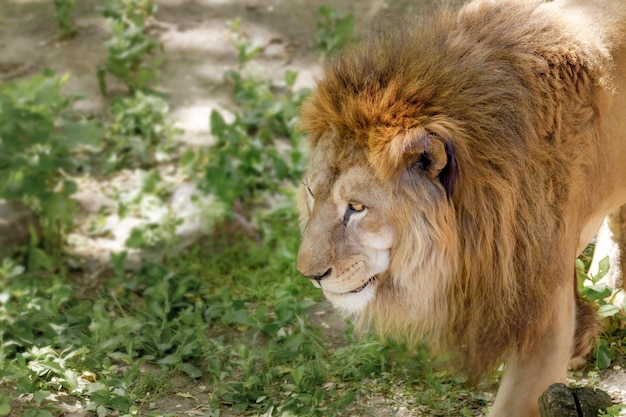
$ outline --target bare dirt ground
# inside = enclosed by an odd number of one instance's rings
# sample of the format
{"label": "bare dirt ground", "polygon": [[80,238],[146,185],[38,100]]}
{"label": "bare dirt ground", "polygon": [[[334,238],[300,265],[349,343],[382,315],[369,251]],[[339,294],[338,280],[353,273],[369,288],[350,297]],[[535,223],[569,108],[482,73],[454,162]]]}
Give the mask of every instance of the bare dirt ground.
{"label": "bare dirt ground", "polygon": [[[260,40],[265,47],[257,62],[269,75],[282,76],[285,69],[294,69],[300,72],[298,85],[312,86],[321,66],[320,59],[315,52],[316,10],[322,5],[329,5],[338,10],[355,14],[357,28],[363,28],[376,17],[384,14],[417,13],[430,6],[432,0],[398,1],[369,0],[360,2],[337,0],[330,2],[323,0],[158,0],[159,9],[150,29],[157,32],[165,47],[160,90],[170,97],[174,112],[173,116],[186,131],[184,138],[195,143],[209,140],[208,115],[211,109],[230,107],[229,87],[224,84],[222,74],[227,69],[237,67],[236,54],[232,44],[233,33],[226,27],[226,21],[241,18],[242,29],[250,39]],[[85,94],[89,98],[79,104],[79,109],[96,113],[103,110],[108,98],[98,93],[95,66],[106,59],[106,51],[101,44],[110,37],[106,23],[95,7],[105,4],[105,0],[82,0],[78,2],[76,17],[79,33],[75,38],[64,40],[59,38],[60,32],[53,16],[53,6],[49,0],[0,0],[0,80],[5,81],[39,73],[43,68],[50,68],[62,74],[68,71],[71,75],[67,90]]]}
{"label": "bare dirt ground", "polygon": [[[362,29],[379,16],[425,12],[435,0],[332,0],[188,0],[158,0],[159,9],[150,27],[164,43],[160,90],[170,98],[173,118],[185,131],[180,140],[192,144],[206,144],[211,142],[208,121],[211,109],[226,111],[234,105],[230,98],[230,87],[225,84],[222,77],[224,71],[237,65],[236,53],[232,45],[233,34],[226,26],[227,21],[240,17],[242,29],[250,39],[259,39],[266,47],[256,62],[262,70],[279,79],[287,69],[299,70],[298,86],[312,87],[321,70],[321,60],[315,52],[316,11],[320,5],[355,14],[357,29]],[[107,51],[101,46],[110,36],[106,23],[95,7],[105,4],[105,0],[81,0],[77,2],[76,19],[79,34],[74,38],[63,40],[53,14],[53,6],[51,0],[0,0],[0,81],[10,81],[39,73],[47,67],[60,74],[71,73],[67,91],[84,94],[88,98],[77,103],[79,109],[88,113],[98,114],[104,111],[109,100],[121,88],[109,78],[111,93],[107,98],[99,94],[95,66],[105,60]],[[193,385],[183,378],[173,381],[175,395],[159,399],[151,405],[151,412],[191,416],[204,414],[207,388],[201,384]],[[616,401],[626,402],[626,374],[619,365],[600,374],[599,386],[609,392]],[[89,415],[70,398],[58,400],[66,404],[67,416]],[[416,412],[402,407],[395,416],[417,416]],[[380,416],[392,415],[392,408],[380,406]]]}

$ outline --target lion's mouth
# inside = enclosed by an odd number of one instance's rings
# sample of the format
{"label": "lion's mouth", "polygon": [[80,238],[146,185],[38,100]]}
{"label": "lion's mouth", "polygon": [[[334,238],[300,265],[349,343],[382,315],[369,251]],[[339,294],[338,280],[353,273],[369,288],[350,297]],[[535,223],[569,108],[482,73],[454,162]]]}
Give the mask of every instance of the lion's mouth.
{"label": "lion's mouth", "polygon": [[376,278],[377,277],[373,276],[366,282],[361,286],[349,292],[352,293],[357,293],[361,291],[376,280]]}
{"label": "lion's mouth", "polygon": [[[367,279],[365,283],[352,290],[346,291],[345,283],[337,288],[329,288],[325,285],[321,285],[326,297],[334,306],[347,313],[351,314],[355,314],[363,311],[367,304],[371,302],[375,298],[378,284],[378,279],[373,275],[371,278]],[[351,285],[358,285],[357,281]]]}
{"label": "lion's mouth", "polygon": [[365,283],[358,287],[352,290],[347,291],[343,288],[337,288],[331,285],[324,285],[324,281],[320,282],[312,279],[313,284],[318,288],[322,289],[325,293],[339,295],[356,294],[360,293],[368,287],[377,281],[376,275],[371,277]]}

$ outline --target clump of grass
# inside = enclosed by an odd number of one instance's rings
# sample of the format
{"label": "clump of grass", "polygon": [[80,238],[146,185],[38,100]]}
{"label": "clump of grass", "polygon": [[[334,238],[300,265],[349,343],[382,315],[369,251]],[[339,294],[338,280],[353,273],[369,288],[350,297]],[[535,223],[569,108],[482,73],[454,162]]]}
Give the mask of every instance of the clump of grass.
{"label": "clump of grass", "polygon": [[107,19],[113,37],[104,44],[109,53],[105,62],[97,66],[97,76],[100,90],[103,95],[107,92],[106,74],[112,75],[124,84],[132,95],[139,91],[147,91],[157,83],[159,76],[159,68],[161,60],[154,56],[163,49],[162,43],[150,35],[147,30],[148,20],[156,13],[157,7],[155,0],[108,0],[108,4],[103,10],[103,14]]}
{"label": "clump of grass", "polygon": [[109,120],[106,126],[105,143],[105,161],[101,164],[103,172],[108,173],[125,168],[137,168],[148,169],[171,159],[175,149],[174,139],[180,132],[168,118],[169,106],[166,100],[160,96],[148,94],[139,91],[131,97],[123,97],[113,101],[109,110]]}
{"label": "clump of grass", "polygon": [[608,325],[605,329],[605,337],[600,339],[595,348],[593,354],[596,366],[600,369],[608,368],[616,357],[618,351],[624,351],[621,347],[621,341],[615,344],[613,340],[616,335],[620,339],[618,330],[621,323],[625,318],[622,311],[622,307],[616,304],[616,296],[622,289],[614,290],[603,280],[609,271],[610,264],[608,256],[599,262],[599,272],[595,275],[590,274],[588,270],[591,257],[583,255],[576,262],[576,271],[578,283],[578,293],[584,298],[598,306],[598,314],[600,318],[605,319]]}
{"label": "clump of grass", "polygon": [[181,159],[193,171],[202,170],[202,176],[199,180],[200,188],[206,192],[216,194],[232,211],[234,203],[248,205],[262,202],[288,185],[292,186],[300,180],[306,160],[306,151],[303,145],[304,134],[298,128],[300,106],[309,93],[308,89],[294,89],[298,73],[294,71],[286,71],[283,81],[279,82],[246,72],[246,67],[257,51],[252,42],[238,40],[236,44],[239,54],[240,69],[227,71],[224,75],[227,82],[232,85],[234,100],[238,106],[234,112],[234,120],[228,123],[218,111],[212,111],[210,117],[211,134],[216,138],[216,143],[210,148],[197,153],[189,152]]}
{"label": "clump of grass", "polygon": [[0,84],[0,199],[21,201],[40,217],[46,242],[58,245],[64,233],[72,227],[75,206],[71,196],[78,188],[72,176],[85,165],[80,155],[82,151],[94,148],[102,131],[97,124],[84,118],[72,111],[72,104],[77,100],[76,96],[65,95],[60,91],[70,75],[59,76],[47,69],[42,74],[13,83]]}
{"label": "clump of grass", "polygon": [[67,38],[74,36],[78,30],[74,22],[74,16],[73,16],[76,4],[76,0],[54,0],[55,13],[55,17],[61,29],[62,33],[62,37]]}

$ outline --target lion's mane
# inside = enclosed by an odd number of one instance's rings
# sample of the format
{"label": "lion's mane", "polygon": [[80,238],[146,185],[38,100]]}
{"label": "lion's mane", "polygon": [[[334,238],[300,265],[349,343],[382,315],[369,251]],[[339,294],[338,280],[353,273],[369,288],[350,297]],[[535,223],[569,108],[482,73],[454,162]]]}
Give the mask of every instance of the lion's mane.
{"label": "lion's mane", "polygon": [[[462,353],[464,369],[474,377],[514,352],[532,352],[537,335],[545,333],[551,318],[547,313],[554,284],[573,280],[554,267],[575,258],[578,242],[567,242],[564,203],[578,197],[571,194],[571,184],[595,172],[600,159],[597,119],[609,81],[606,75],[611,67],[608,44],[590,44],[551,9],[542,4],[510,3],[498,7],[487,1],[458,12],[444,11],[434,17],[387,22],[357,40],[329,65],[312,98],[303,106],[303,122],[314,146],[326,132],[332,131],[337,152],[364,154],[379,178],[403,196],[403,207],[396,207],[402,231],[392,251],[391,270],[400,271],[379,286],[377,295],[360,317],[361,324],[372,324],[379,332],[419,340],[428,335],[435,348],[451,348]],[[392,140],[413,128],[435,133],[444,140],[451,159],[442,178],[447,196],[416,195],[409,184],[397,180],[398,161],[393,157]],[[594,311],[579,300],[576,355],[584,354],[596,329]]]}

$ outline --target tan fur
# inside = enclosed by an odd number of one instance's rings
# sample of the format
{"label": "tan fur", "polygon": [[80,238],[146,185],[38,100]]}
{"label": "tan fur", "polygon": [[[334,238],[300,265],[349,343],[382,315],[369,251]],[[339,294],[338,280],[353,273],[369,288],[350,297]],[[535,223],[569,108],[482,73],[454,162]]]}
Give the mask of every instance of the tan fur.
{"label": "tan fur", "polygon": [[[502,360],[510,363],[492,416],[537,416],[536,398],[548,384],[564,378],[566,361],[589,350],[597,328],[593,310],[577,299],[572,284],[575,257],[596,230],[604,216],[626,201],[626,97],[626,82],[620,67],[626,53],[620,48],[626,12],[623,2],[568,0],[550,1],[476,1],[457,12],[446,10],[425,19],[407,19],[384,24],[363,36],[329,65],[312,98],[303,107],[303,125],[311,134],[312,155],[301,193],[303,239],[298,258],[299,270],[314,279],[336,305],[355,314],[362,325],[372,324],[380,333],[417,341],[427,336],[434,348],[460,352],[465,372],[476,379]],[[389,258],[385,269],[368,285],[368,259],[379,259]],[[376,232],[393,239],[388,248],[375,240]],[[529,393],[516,397],[510,390],[520,386]],[[354,214],[351,203],[360,203],[367,209]],[[587,197],[592,190],[601,190],[605,198]],[[530,372],[544,373],[530,381]],[[347,262],[350,268],[336,267]]]}

